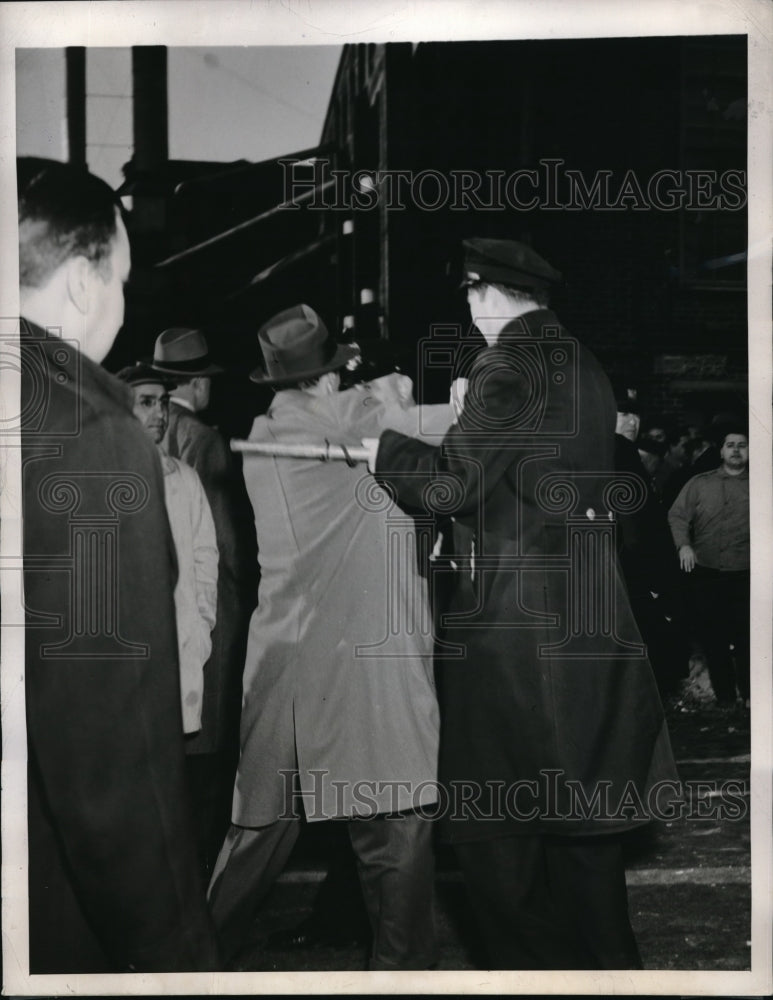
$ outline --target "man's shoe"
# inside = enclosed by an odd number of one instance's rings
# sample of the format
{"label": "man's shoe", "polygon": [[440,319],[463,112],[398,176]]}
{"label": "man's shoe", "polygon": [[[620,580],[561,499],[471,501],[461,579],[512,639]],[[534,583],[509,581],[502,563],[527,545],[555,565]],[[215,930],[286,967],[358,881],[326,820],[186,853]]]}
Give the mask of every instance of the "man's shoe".
{"label": "man's shoe", "polygon": [[266,938],[265,949],[271,951],[285,951],[311,949],[321,947],[341,947],[366,944],[368,939],[363,930],[353,930],[347,931],[333,927],[324,927],[312,916],[292,927],[273,932]]}

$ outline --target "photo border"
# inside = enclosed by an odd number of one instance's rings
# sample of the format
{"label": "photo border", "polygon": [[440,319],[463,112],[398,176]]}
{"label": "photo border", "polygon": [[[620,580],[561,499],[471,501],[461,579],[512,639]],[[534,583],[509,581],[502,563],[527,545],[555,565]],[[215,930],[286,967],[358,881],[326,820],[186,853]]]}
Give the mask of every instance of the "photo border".
{"label": "photo border", "polygon": [[[27,908],[26,889],[26,740],[24,705],[20,452],[18,440],[4,438],[0,455],[1,519],[0,585],[2,594],[2,919],[4,991],[12,995],[91,995],[365,993],[511,993],[585,995],[768,995],[773,989],[771,958],[773,881],[771,865],[772,750],[771,619],[771,527],[773,523],[771,443],[771,236],[773,229],[773,198],[771,194],[773,87],[773,6],[765,0],[711,3],[622,0],[548,0],[538,5],[528,0],[418,0],[409,5],[392,0],[361,0],[357,4],[318,0],[289,0],[286,4],[232,0],[151,0],[107,3],[8,3],[0,5],[0,216],[3,221],[0,266],[1,335],[13,337],[19,307],[15,186],[15,53],[17,48],[154,44],[170,45],[307,45],[405,41],[745,34],[749,35],[748,212],[749,397],[751,466],[753,695],[751,715],[752,969],[748,972],[635,971],[616,972],[357,972],[67,975],[33,976],[26,975]],[[0,365],[0,420],[20,411],[18,368],[5,364]]]}

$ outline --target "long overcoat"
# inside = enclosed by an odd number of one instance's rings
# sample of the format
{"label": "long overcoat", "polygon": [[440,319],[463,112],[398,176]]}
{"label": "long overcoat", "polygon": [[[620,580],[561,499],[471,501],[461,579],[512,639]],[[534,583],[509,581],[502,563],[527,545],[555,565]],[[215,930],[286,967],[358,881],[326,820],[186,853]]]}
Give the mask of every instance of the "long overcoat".
{"label": "long overcoat", "polygon": [[652,672],[631,612],[615,556],[615,514],[642,501],[633,479],[614,480],[615,403],[609,382],[592,354],[566,334],[551,311],[538,309],[509,324],[496,345],[481,352],[473,367],[462,414],[438,449],[387,430],[381,437],[376,466],[378,480],[389,484],[403,504],[432,506],[432,492],[455,519],[452,560],[456,567],[439,674],[442,728],[439,772],[446,796],[441,812],[446,836],[455,842],[519,832],[586,833],[612,832],[643,821],[666,806],[676,778],[667,731]]}
{"label": "long overcoat", "polygon": [[[234,793],[233,822],[243,826],[262,826],[290,811],[311,820],[391,812],[436,801],[438,713],[432,668],[432,634],[424,579],[418,572],[417,540],[429,535],[393,504],[362,465],[245,455],[244,477],[255,514],[261,573],[258,607],[252,616],[244,677],[240,759]],[[268,413],[254,421],[250,441],[359,444],[363,436],[378,436],[386,418],[385,409],[367,389],[352,389],[320,399],[292,388],[277,393]],[[297,768],[298,796],[291,798],[292,777]],[[443,431],[450,422],[450,408],[442,407]]]}
{"label": "long overcoat", "polygon": [[212,649],[204,669],[204,687],[201,730],[186,743],[186,752],[197,754],[232,750],[235,757],[241,678],[249,617],[256,604],[257,577],[254,527],[243,485],[225,440],[216,429],[207,425],[197,415],[172,401],[169,408],[169,423],[163,443],[164,450],[173,458],[181,460],[195,469],[204,487],[214,521],[219,555],[218,568],[216,623],[211,637]]}
{"label": "long overcoat", "polygon": [[202,706],[204,686],[204,666],[210,656],[212,647],[211,635],[216,615],[218,554],[215,529],[209,505],[199,477],[193,468],[186,463],[160,452],[164,481],[165,501],[177,557],[178,577],[174,592],[179,656],[183,725],[185,735],[197,732],[201,728]]}
{"label": "long overcoat", "polygon": [[23,322],[21,342],[24,569],[26,620],[26,703],[29,762],[28,796],[30,969],[33,973],[207,970],[216,967],[214,936],[199,875],[186,789],[173,588],[177,570],[157,450],[132,414],[131,390],[80,353],[72,343]]}

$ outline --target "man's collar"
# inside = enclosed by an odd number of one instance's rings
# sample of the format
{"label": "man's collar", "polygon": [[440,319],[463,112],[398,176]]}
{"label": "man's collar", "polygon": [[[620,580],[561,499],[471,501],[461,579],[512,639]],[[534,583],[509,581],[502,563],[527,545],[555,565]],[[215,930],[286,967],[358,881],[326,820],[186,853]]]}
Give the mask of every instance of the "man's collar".
{"label": "man's collar", "polygon": [[717,471],[722,477],[729,479],[748,479],[748,466],[743,470],[737,474],[733,475],[725,470],[724,466],[720,465]]}
{"label": "man's collar", "polygon": [[[49,354],[50,363],[55,369],[74,365],[78,373],[75,377],[75,385],[81,389],[84,376],[88,373],[89,379],[95,381],[102,389],[128,409],[132,410],[134,397],[132,387],[117,378],[100,364],[89,358],[78,349],[78,345],[41,327],[36,323],[23,316],[20,319],[20,337],[29,342],[35,342],[45,346],[48,354],[50,349],[63,342],[71,345],[76,349],[68,355],[70,360],[60,361],[56,359],[56,353]],[[64,356],[67,360],[67,351]]]}
{"label": "man's collar", "polygon": [[541,335],[545,327],[555,328],[560,325],[557,316],[551,309],[544,307],[537,307],[526,312],[508,322],[499,333],[500,338],[506,339],[508,335],[513,336],[530,336]]}
{"label": "man's collar", "polygon": [[185,409],[195,414],[194,408],[188,400],[182,398],[177,396],[172,393],[170,396],[170,402],[174,403],[180,407]]}
{"label": "man's collar", "polygon": [[169,475],[175,471],[175,465],[174,461],[170,456],[161,443],[156,446],[164,475]]}

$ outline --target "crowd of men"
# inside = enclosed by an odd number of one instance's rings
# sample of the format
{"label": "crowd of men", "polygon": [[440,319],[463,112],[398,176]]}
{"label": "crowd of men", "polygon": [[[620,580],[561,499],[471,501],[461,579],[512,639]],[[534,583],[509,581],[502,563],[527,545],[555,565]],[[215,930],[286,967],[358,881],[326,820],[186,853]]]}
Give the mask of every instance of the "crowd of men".
{"label": "crowd of men", "polygon": [[748,426],[738,413],[720,412],[706,425],[681,425],[652,414],[642,426],[636,389],[621,388],[617,394],[616,452],[618,468],[636,472],[647,485],[646,501],[636,513],[620,519],[620,559],[638,626],[646,643],[662,696],[678,696],[689,687],[687,673],[692,654],[698,653],[708,667],[712,694],[719,709],[743,711],[750,708],[750,551],[748,449]]}
{"label": "crowd of men", "polygon": [[[289,857],[302,821],[338,820],[346,828],[372,933],[370,969],[428,969],[438,960],[433,913],[433,835],[453,844],[492,969],[638,968],[641,961],[628,916],[622,846],[624,832],[649,820],[654,792],[678,784],[662,707],[634,597],[658,593],[635,578],[638,519],[651,497],[646,472],[637,509],[621,514],[621,559],[606,545],[620,512],[612,498],[623,464],[615,438],[615,394],[596,358],[565,331],[547,303],[558,273],[532,249],[509,240],[466,241],[463,280],[473,322],[485,341],[444,406],[415,406],[410,381],[396,372],[344,389],[340,381],[356,350],[337,343],[313,308],[298,304],[269,319],[258,331],[259,362],[252,380],[275,389],[274,402],[253,424],[240,478],[223,437],[201,419],[217,369],[200,331],[177,327],[160,333],[153,353],[113,376],[100,367],[123,321],[123,288],[130,271],[130,247],[119,204],[109,186],[81,169],[48,162],[18,161],[20,250],[31,972],[190,971],[236,968],[255,913]],[[720,468],[687,481],[671,506],[672,552],[685,573],[700,575],[703,602],[741,601],[749,567],[740,558],[747,441],[735,428],[721,443]],[[318,461],[332,446],[347,460]],[[368,467],[351,456],[364,447]]]}

